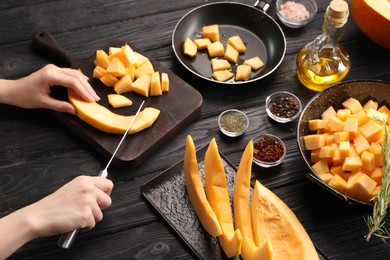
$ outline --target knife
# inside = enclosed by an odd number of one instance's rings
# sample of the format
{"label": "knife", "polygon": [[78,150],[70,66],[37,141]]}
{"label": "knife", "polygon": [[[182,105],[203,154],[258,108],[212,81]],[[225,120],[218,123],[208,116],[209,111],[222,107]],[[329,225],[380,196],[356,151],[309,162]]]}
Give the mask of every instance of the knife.
{"label": "knife", "polygon": [[[145,102],[145,99],[141,104],[128,127],[123,136],[112,155],[105,168],[100,172],[98,176],[103,178],[107,178],[108,172],[108,168],[124,140],[128,133],[132,127],[141,109]],[[62,248],[67,249],[71,247],[79,231],[78,229],[67,233],[62,234],[58,242],[58,246]]]}

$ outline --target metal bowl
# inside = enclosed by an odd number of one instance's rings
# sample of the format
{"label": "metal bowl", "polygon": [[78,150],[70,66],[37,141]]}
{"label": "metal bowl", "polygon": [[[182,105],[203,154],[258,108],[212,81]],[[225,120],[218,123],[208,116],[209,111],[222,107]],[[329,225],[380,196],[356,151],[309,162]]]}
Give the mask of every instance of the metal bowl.
{"label": "metal bowl", "polygon": [[310,151],[306,150],[305,147],[303,137],[311,133],[309,129],[309,120],[321,118],[322,112],[326,110],[329,106],[333,106],[335,110],[342,108],[342,102],[352,97],[358,100],[363,104],[369,100],[372,99],[378,102],[380,106],[385,105],[389,106],[390,102],[390,82],[367,80],[358,80],[354,81],[347,81],[330,87],[317,94],[307,103],[302,112],[298,122],[297,133],[297,139],[299,150],[309,170],[307,177],[327,190],[331,193],[349,204],[373,205],[372,204],[349,197],[337,191],[321,180],[311,167]]}

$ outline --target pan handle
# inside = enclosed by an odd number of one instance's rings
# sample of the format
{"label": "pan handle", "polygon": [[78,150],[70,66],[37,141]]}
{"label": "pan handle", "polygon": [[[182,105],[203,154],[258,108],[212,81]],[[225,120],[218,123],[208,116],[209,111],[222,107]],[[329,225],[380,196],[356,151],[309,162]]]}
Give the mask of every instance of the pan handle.
{"label": "pan handle", "polygon": [[254,7],[256,7],[260,9],[265,12],[267,12],[272,2],[272,0],[257,0],[255,4],[254,3]]}
{"label": "pan handle", "polygon": [[65,66],[69,67],[72,63],[72,61],[71,57],[67,52],[58,42],[51,33],[50,33],[45,30],[40,28],[40,29],[35,30],[32,36],[32,39],[34,46],[45,53],[49,54],[57,60]]}

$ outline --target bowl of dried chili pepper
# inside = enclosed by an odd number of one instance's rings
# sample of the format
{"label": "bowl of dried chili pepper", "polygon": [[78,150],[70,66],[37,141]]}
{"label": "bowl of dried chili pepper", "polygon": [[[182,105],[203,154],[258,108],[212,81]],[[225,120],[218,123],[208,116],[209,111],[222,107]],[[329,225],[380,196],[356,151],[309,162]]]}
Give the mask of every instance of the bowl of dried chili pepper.
{"label": "bowl of dried chili pepper", "polygon": [[276,166],[280,164],[283,160],[286,154],[286,147],[283,141],[278,137],[274,135],[270,134],[263,134],[257,136],[253,138],[254,151],[253,156],[253,162],[259,166],[267,168]]}
{"label": "bowl of dried chili pepper", "polygon": [[300,101],[298,97],[291,93],[284,91],[281,91],[273,93],[266,98],[266,103],[265,108],[267,113],[269,117],[276,121],[280,123],[287,123],[293,121],[298,118],[302,110],[302,106]]}

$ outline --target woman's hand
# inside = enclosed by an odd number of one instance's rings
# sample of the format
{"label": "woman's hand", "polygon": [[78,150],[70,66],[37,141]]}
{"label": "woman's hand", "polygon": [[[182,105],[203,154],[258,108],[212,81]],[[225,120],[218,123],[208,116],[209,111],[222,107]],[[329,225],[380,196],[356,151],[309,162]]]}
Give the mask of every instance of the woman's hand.
{"label": "woman's hand", "polygon": [[67,68],[60,68],[54,65],[50,64],[37,71],[25,77],[18,80],[0,80],[0,102],[25,108],[45,108],[54,110],[60,112],[66,112],[71,114],[75,113],[74,107],[69,103],[65,101],[56,100],[50,96],[51,91],[51,87],[58,85],[73,89],[73,90],[85,100],[90,102],[100,100],[96,93],[88,82],[88,78],[78,70]]}
{"label": "woman's hand", "polygon": [[111,205],[111,200],[110,195],[114,184],[109,180],[99,177],[79,176],[59,189],[55,192],[39,201],[14,212],[0,219],[0,259],[6,258],[23,245],[33,239],[40,237],[44,237],[69,232],[77,229],[88,230],[94,227],[97,222],[101,221],[103,217],[102,210]]}
{"label": "woman's hand", "polygon": [[79,176],[50,195],[24,209],[24,214],[30,216],[30,220],[33,224],[36,237],[44,237],[64,233],[78,229],[89,230],[93,228],[97,222],[100,222],[103,218],[102,210],[111,205],[111,200],[110,195],[114,184],[109,180],[99,177]]}

